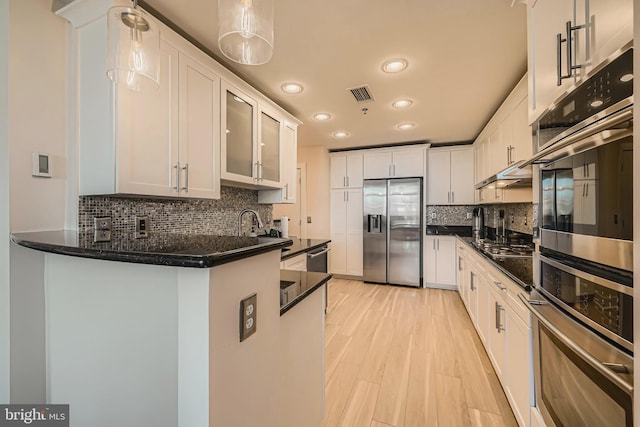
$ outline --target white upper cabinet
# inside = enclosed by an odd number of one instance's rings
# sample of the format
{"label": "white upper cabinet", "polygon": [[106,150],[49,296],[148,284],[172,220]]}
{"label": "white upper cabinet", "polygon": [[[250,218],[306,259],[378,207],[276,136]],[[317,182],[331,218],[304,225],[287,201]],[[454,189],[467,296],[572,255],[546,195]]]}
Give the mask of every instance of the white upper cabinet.
{"label": "white upper cabinet", "polygon": [[[210,198],[220,198],[219,139],[219,131],[220,127],[219,118],[219,95],[220,79],[211,69],[186,54],[181,53],[179,63],[179,153],[178,158],[179,194],[187,197]],[[204,60],[208,60],[202,55]]]}
{"label": "white upper cabinet", "polygon": [[483,163],[490,166],[485,168],[484,173],[477,182],[482,180],[493,174],[502,171],[516,162],[530,158],[532,151],[532,139],[531,128],[528,123],[527,110],[527,79],[525,75],[508,96],[482,132],[483,135],[488,135],[489,153],[483,152]]}
{"label": "white upper cabinet", "polygon": [[370,179],[391,178],[414,177],[420,177],[424,176],[424,146],[419,147],[396,149],[377,149],[367,150],[364,155],[364,179]]}
{"label": "white upper cabinet", "polygon": [[[171,33],[163,33],[160,52],[160,76],[162,83],[156,91],[136,92],[127,89],[122,85],[116,86],[113,116],[115,120],[115,159],[111,163],[108,157],[100,157],[97,150],[92,156],[92,148],[101,141],[99,137],[92,138],[99,128],[82,125],[81,152],[85,152],[80,168],[80,194],[116,193],[161,196],[207,198],[220,198],[219,171],[219,92],[220,78],[212,69],[213,60]],[[87,99],[82,92],[80,98],[81,105],[107,101],[104,99]]]}
{"label": "white upper cabinet", "polygon": [[558,34],[561,38],[566,38],[566,23],[570,21],[575,23],[573,11],[574,0],[539,0],[528,5],[528,36],[529,44],[528,48],[529,92],[529,123],[536,119],[558,96],[569,88],[574,82],[574,78],[558,79],[563,75],[567,75],[567,44],[558,42]]}
{"label": "white upper cabinet", "polygon": [[330,179],[331,189],[340,188],[361,188],[363,185],[363,154],[360,152],[351,154],[337,153],[331,154]]}
{"label": "white upper cabinet", "polygon": [[222,126],[221,133],[221,179],[248,184],[256,184],[258,177],[257,143],[258,111],[257,101],[252,98],[239,89],[223,80],[221,87],[221,122]]}
{"label": "white upper cabinet", "polygon": [[633,39],[633,0],[538,0],[528,5],[529,59],[529,122],[533,122],[564,92],[573,84],[615,52]]}
{"label": "white upper cabinet", "polygon": [[[224,182],[234,186],[238,184],[256,188],[282,188],[282,165],[283,120],[281,114],[266,104],[260,103],[240,89],[223,80],[222,83],[221,122],[224,128],[221,133],[221,158],[222,162],[221,177]],[[295,167],[295,162],[286,166]]]}
{"label": "white upper cabinet", "polygon": [[297,176],[297,125],[287,122],[285,122],[282,128],[281,139],[281,178],[282,188],[273,190],[260,190],[258,193],[258,202],[266,204],[282,203],[289,204],[296,203],[297,185],[298,185]]}
{"label": "white upper cabinet", "polygon": [[[119,168],[118,181],[114,188],[104,192],[118,192],[134,194],[149,194],[163,196],[171,196],[177,193],[177,170],[171,170],[178,165],[179,148],[178,103],[178,95],[179,51],[173,46],[162,39],[160,49],[160,76],[162,83],[158,89],[147,93],[131,91],[121,86],[117,91],[118,132],[117,137],[117,160]],[[90,185],[81,191],[82,194],[92,194],[94,185]],[[90,162],[80,164],[81,169],[85,167],[95,170]],[[85,171],[81,170],[81,174],[89,179],[90,170]],[[87,180],[81,180],[81,187],[87,185]]]}
{"label": "white upper cabinet", "polygon": [[[527,75],[525,75],[512,91],[482,131],[474,143],[476,168],[475,182],[477,183],[503,170],[517,162],[532,157],[532,134],[531,127],[528,123],[527,82]],[[532,192],[530,188],[501,189],[494,187],[486,187],[476,191],[476,202],[481,204],[531,202],[532,198]]]}
{"label": "white upper cabinet", "polygon": [[[107,11],[114,1],[85,0],[71,3],[57,12],[71,23],[77,42],[70,51],[70,63],[77,64],[78,94],[72,113],[78,117],[78,190],[80,195],[119,193],[158,196],[208,198],[220,198],[220,180],[223,173],[227,184],[259,188],[282,188],[290,171],[284,172],[282,145],[297,137],[297,133],[285,131],[283,125],[285,119],[297,125],[298,121],[167,26],[151,18],[160,29],[160,86],[156,91],[131,92],[122,86],[116,86],[105,76],[107,44]],[[229,108],[227,88],[233,88],[235,104]],[[295,174],[296,158],[288,157]],[[226,82],[225,91],[221,94],[221,82]],[[239,143],[229,145],[229,138]],[[227,135],[228,128],[236,133]]]}
{"label": "white upper cabinet", "polygon": [[258,129],[259,140],[256,146],[257,150],[258,172],[258,180],[260,185],[273,186],[280,186],[281,180],[281,160],[282,156],[281,143],[283,131],[283,123],[276,112],[264,106],[259,106]]}
{"label": "white upper cabinet", "polygon": [[474,148],[437,148],[428,150],[427,182],[427,205],[461,205],[474,204]]}

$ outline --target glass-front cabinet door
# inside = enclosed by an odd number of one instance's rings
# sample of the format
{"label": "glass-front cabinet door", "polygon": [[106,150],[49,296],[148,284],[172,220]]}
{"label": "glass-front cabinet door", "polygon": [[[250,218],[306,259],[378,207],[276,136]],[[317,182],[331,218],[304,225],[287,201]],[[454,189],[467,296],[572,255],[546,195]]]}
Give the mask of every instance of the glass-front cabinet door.
{"label": "glass-front cabinet door", "polygon": [[222,126],[221,143],[222,149],[221,158],[223,163],[220,177],[224,180],[253,184],[257,184],[258,172],[258,154],[255,148],[256,144],[257,114],[257,102],[236,88],[223,81],[222,85],[221,120]]}
{"label": "glass-front cabinet door", "polygon": [[281,161],[281,156],[280,143],[282,127],[282,121],[276,118],[277,116],[274,112],[260,107],[259,126],[260,134],[258,148],[259,155],[258,166],[258,185],[278,185],[281,180],[281,171],[280,167]]}

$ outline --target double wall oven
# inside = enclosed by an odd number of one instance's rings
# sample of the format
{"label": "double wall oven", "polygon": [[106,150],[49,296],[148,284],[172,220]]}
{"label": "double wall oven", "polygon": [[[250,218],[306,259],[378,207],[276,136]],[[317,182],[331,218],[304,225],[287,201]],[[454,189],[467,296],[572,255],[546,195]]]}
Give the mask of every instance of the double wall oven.
{"label": "double wall oven", "polygon": [[538,273],[534,279],[536,288],[527,302],[534,316],[534,364],[536,391],[536,405],[548,426],[592,425],[597,426],[633,426],[633,69],[633,49],[628,45],[586,78],[561,99],[534,124],[534,146],[537,152],[531,162],[540,163],[539,249],[536,254]]}

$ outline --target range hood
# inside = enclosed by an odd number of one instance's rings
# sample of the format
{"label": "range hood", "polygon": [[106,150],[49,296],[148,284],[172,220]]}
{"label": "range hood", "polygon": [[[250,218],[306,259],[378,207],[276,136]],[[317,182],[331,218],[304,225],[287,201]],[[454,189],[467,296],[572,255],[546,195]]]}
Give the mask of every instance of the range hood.
{"label": "range hood", "polygon": [[505,169],[490,177],[482,181],[475,186],[476,189],[481,189],[486,187],[495,188],[514,188],[531,187],[532,183],[532,168],[530,164],[525,166],[526,161],[522,160],[511,165]]}

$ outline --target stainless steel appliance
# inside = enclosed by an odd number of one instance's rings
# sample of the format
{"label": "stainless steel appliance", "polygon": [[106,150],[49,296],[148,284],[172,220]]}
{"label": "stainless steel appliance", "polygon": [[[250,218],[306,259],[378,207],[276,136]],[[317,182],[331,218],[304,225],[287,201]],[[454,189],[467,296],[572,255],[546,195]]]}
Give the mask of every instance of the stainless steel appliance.
{"label": "stainless steel appliance", "polygon": [[520,295],[521,299],[528,305],[533,315],[534,363],[536,405],[548,427],[564,426],[633,427],[633,359],[630,355],[606,342],[597,334],[580,326],[562,311],[534,291],[529,298]]}
{"label": "stainless steel appliance", "polygon": [[327,255],[330,250],[327,245],[323,245],[307,252],[307,271],[327,273],[328,272],[327,265]]}
{"label": "stainless steel appliance", "polygon": [[606,64],[572,92],[556,103],[556,107],[545,114],[534,125],[534,143],[540,150],[531,161],[542,163],[541,172],[541,246],[591,261],[630,271],[633,263],[633,140],[632,107],[633,92],[632,65],[633,49],[630,48]]}
{"label": "stainless steel appliance", "polygon": [[482,207],[478,207],[473,209],[473,215],[472,236],[476,242],[481,239],[485,238],[484,221],[484,211]]}
{"label": "stainless steel appliance", "polygon": [[[315,272],[328,273],[328,253],[330,250],[327,245],[322,245],[307,252],[307,266],[306,270],[310,272]],[[328,296],[328,284],[325,284],[325,304],[324,308],[326,313],[327,311],[329,294]]]}
{"label": "stainless steel appliance", "polygon": [[540,170],[540,245],[535,257],[539,269],[533,280],[537,290],[528,298],[521,296],[534,316],[533,337],[536,404],[548,426],[583,425],[606,426],[633,426],[633,420],[633,151],[633,127],[632,123],[633,91],[632,47],[628,46],[583,79],[581,83],[555,103],[534,125],[534,147],[538,151],[529,162],[543,163]]}
{"label": "stainless steel appliance", "polygon": [[364,236],[363,279],[367,282],[393,284],[422,287],[422,239],[423,221],[422,178],[404,178],[397,179],[364,180],[363,192]]}

